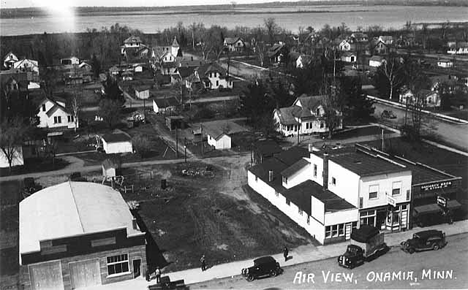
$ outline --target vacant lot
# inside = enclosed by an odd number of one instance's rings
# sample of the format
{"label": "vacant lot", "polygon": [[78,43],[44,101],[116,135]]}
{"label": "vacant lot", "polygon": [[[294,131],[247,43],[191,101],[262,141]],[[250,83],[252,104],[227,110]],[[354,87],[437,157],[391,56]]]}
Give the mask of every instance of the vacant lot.
{"label": "vacant lot", "polygon": [[[292,248],[312,242],[309,235],[258,195],[246,188],[246,172],[245,168],[250,160],[250,154],[228,157],[219,157],[202,162],[136,168],[123,170],[124,182],[120,188],[125,201],[137,201],[141,208],[135,212],[142,228],[148,231],[148,260],[153,265],[166,266],[165,271],[175,271],[188,268],[198,267],[200,256],[205,254],[210,265],[245,259],[267,254],[278,253],[284,245]],[[65,181],[66,177],[57,176],[38,179],[37,182],[45,187]],[[90,180],[102,181],[102,177],[100,171],[86,176]],[[161,190],[161,182],[165,178],[168,187]],[[188,171],[190,175],[181,173]],[[123,190],[127,186],[127,193]]]}

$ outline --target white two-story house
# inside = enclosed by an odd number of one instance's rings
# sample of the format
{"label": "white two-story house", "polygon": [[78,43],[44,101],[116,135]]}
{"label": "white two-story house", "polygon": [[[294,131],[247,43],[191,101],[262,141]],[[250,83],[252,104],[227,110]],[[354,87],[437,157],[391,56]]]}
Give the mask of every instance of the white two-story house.
{"label": "white two-story house", "polygon": [[38,127],[43,128],[69,128],[67,129],[75,128],[75,124],[78,129],[79,123],[77,119],[75,123],[75,117],[72,112],[71,112],[66,108],[64,100],[56,98],[56,99],[46,97],[39,103],[38,107],[39,111],[37,115],[39,119]]}
{"label": "white two-story house", "polygon": [[223,43],[226,48],[231,52],[241,52],[243,51],[245,47],[245,43],[242,38],[238,37],[233,37],[235,38],[225,38]]}
{"label": "white two-story house", "polygon": [[[286,107],[274,110],[273,115],[274,120],[278,125],[276,130],[285,136],[290,136],[299,134],[303,135],[307,134],[322,133],[329,131],[324,118],[325,114],[325,98],[328,96],[308,96],[304,94],[295,100],[291,107]],[[339,126],[335,129],[342,129],[342,112],[337,112],[338,116],[341,118]]]}
{"label": "white two-story house", "polygon": [[227,74],[226,70],[222,67],[216,62],[204,64],[195,69],[193,74],[186,79],[186,87],[189,89],[193,89],[197,84],[202,87],[206,89],[233,89],[233,81],[231,77]]}

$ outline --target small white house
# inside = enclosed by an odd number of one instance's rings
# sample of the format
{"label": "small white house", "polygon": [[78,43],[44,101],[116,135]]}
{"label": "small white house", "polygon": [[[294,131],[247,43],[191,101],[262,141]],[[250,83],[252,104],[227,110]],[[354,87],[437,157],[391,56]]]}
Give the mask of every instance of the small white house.
{"label": "small white house", "polygon": [[143,87],[141,87],[135,88],[135,96],[140,99],[148,99],[150,95],[149,92],[149,88],[145,86]]}
{"label": "small white house", "polygon": [[60,61],[62,65],[79,65],[79,59],[77,57],[73,56],[72,57],[66,58],[62,58]]}
{"label": "small white house", "polygon": [[442,59],[437,61],[437,66],[440,67],[445,68],[449,68],[453,67],[453,61],[446,59]]}
{"label": "small white house", "polygon": [[357,61],[357,58],[355,54],[350,52],[346,52],[341,56],[341,60],[344,62],[353,63]]}
{"label": "small white house", "polygon": [[[18,147],[14,149],[13,157],[12,162],[12,167],[24,165],[24,160],[22,146],[18,146]],[[9,163],[7,158],[3,150],[0,150],[0,168],[9,168]]]}
{"label": "small white house", "polygon": [[108,154],[127,153],[131,153],[133,152],[133,148],[131,139],[129,135],[123,132],[118,132],[114,133],[108,134],[101,136],[104,151]]}
{"label": "small white house", "polygon": [[208,122],[201,124],[202,128],[203,134],[206,134],[208,144],[215,147],[215,149],[221,150],[224,149],[231,149],[231,135],[237,133],[245,131],[243,127],[233,122],[229,121],[211,121],[213,122]]}
{"label": "small white house", "polygon": [[15,63],[19,60],[16,55],[11,52],[10,52],[4,57],[3,62],[3,66],[8,69],[13,68],[14,63]]}
{"label": "small white house", "polygon": [[372,56],[369,60],[369,66],[374,67],[376,68],[381,66],[385,61],[386,60],[379,56]]}
{"label": "small white house", "polygon": [[153,108],[154,112],[158,114],[161,113],[163,114],[171,111],[175,111],[179,103],[174,97],[169,97],[171,98],[158,99],[154,99],[153,102]]}
{"label": "small white house", "polygon": [[[38,127],[43,128],[75,128],[75,120],[74,116],[65,106],[65,101],[60,99],[52,99],[46,97],[40,102],[38,107],[39,111],[37,115],[39,122]],[[79,122],[77,119],[76,126],[79,127]]]}

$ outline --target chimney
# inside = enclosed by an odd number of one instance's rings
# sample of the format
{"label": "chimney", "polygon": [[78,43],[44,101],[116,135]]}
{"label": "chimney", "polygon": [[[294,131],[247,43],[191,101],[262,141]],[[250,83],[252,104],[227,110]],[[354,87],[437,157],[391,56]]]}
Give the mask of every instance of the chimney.
{"label": "chimney", "polygon": [[139,230],[138,226],[137,221],[134,217],[132,220],[133,229],[135,230]]}
{"label": "chimney", "polygon": [[273,180],[273,171],[271,170],[269,170],[269,173],[268,178],[269,182],[272,182]]}
{"label": "chimney", "polygon": [[323,156],[323,189],[328,189],[328,153],[324,153]]}

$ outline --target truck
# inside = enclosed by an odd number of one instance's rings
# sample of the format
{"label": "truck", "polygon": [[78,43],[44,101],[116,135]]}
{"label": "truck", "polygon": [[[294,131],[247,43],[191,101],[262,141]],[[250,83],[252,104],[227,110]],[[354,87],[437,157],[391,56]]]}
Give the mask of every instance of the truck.
{"label": "truck", "polygon": [[351,244],[347,248],[346,252],[338,257],[338,264],[343,267],[351,269],[357,266],[361,265],[365,262],[373,260],[389,251],[389,248],[384,241],[384,233],[382,233],[375,227],[367,225],[361,225],[360,229],[354,229],[351,234]]}

